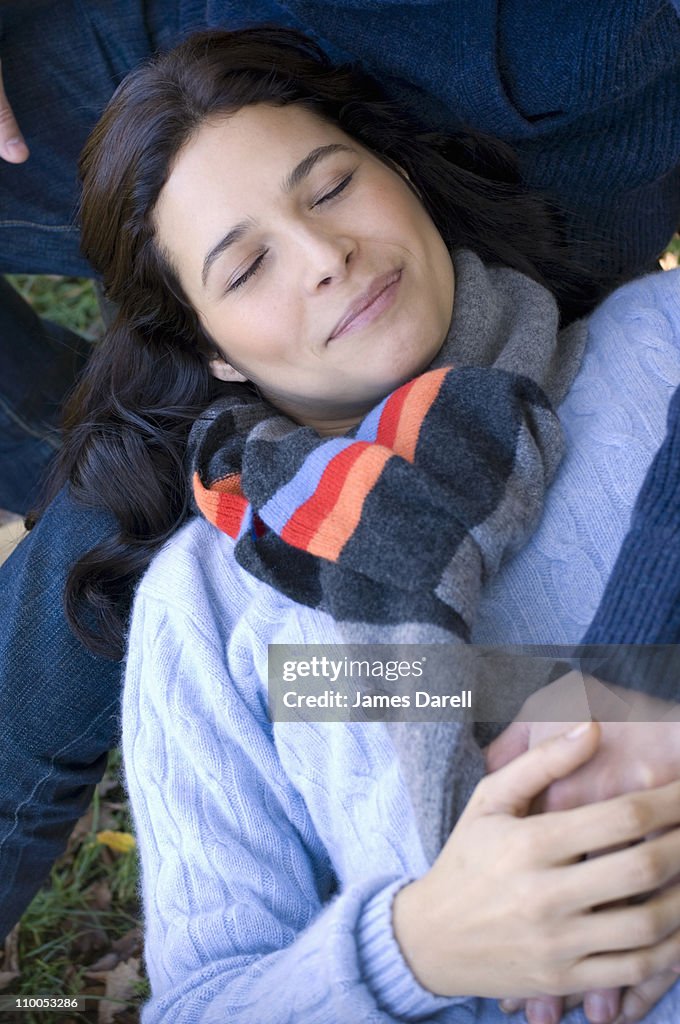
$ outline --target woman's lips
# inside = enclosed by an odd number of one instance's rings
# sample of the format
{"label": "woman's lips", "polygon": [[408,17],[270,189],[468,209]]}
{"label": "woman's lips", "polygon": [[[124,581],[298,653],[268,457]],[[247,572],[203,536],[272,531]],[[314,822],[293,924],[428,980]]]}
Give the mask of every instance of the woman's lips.
{"label": "woman's lips", "polygon": [[370,303],[354,315],[338,330],[328,339],[331,341],[348,333],[361,329],[371,323],[383,314],[393,303],[400,285],[402,273],[401,269],[390,274],[385,285]]}

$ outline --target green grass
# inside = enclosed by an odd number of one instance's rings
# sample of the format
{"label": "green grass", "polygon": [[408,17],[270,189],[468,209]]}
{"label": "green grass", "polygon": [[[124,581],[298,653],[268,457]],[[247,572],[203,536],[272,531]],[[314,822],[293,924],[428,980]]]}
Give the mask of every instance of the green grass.
{"label": "green grass", "polygon": [[39,315],[69,328],[91,340],[98,340],[103,335],[103,325],[99,309],[94,283],[89,280],[66,277],[22,275],[8,275],[7,278],[31,305]]}
{"label": "green grass", "polygon": [[[129,811],[120,780],[120,752],[111,751],[107,771],[96,791],[91,808],[74,832],[66,852],[54,865],[48,882],[37,894],[20,922],[18,937],[18,958],[21,974],[2,994],[9,995],[78,995],[87,997],[86,1011],[23,1011],[14,1016],[25,1024],[68,1024],[72,1021],[97,1022],[99,1004],[104,996],[107,969],[113,970],[120,963],[141,959],[140,909],[138,900],[139,866],[136,848],[129,852],[115,853],[97,841],[97,832],[105,830],[127,833],[131,831]],[[136,992],[119,1002],[115,1020],[123,1024],[134,1024],[138,1019],[139,1006],[148,995],[148,983],[140,969]],[[111,962],[99,967],[99,978],[87,978],[86,971],[108,954]],[[116,944],[122,942],[120,958],[117,962]]]}

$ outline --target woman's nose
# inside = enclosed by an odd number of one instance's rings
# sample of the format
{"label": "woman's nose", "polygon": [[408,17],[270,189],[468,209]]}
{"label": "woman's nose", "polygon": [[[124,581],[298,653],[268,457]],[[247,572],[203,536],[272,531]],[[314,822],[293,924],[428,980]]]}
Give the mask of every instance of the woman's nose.
{"label": "woman's nose", "polygon": [[301,257],[304,269],[303,276],[304,284],[307,290],[314,292],[321,286],[344,280],[349,271],[349,266],[356,250],[356,243],[347,235],[324,232],[312,229],[299,238]]}

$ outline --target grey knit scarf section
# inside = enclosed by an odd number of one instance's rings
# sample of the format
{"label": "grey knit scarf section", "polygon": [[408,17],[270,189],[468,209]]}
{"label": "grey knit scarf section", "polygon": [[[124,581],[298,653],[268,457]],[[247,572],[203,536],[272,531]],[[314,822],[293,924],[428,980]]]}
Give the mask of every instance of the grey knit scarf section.
{"label": "grey knit scarf section", "polygon": [[[496,367],[531,377],[543,388],[554,406],[560,406],[581,364],[587,333],[586,320],[581,320],[560,331],[557,304],[549,291],[521,273],[507,268],[486,267],[475,254],[462,249],[454,254],[455,284],[454,311],[447,342],[431,367],[448,364]],[[388,722],[386,726],[399,759],[401,772],[409,791],[426,857],[431,861],[437,856],[476,786],[485,773],[484,759],[472,725],[443,720],[434,722]],[[473,685],[456,652],[461,648],[451,643],[449,692],[463,691]],[[470,618],[476,609],[483,580],[474,580],[475,572],[467,574],[465,600]],[[394,634],[394,641],[412,642],[429,638]],[[489,523],[489,536],[493,535],[494,523]],[[364,639],[372,643],[370,633]]]}
{"label": "grey knit scarf section", "polygon": [[552,294],[544,287],[516,270],[503,267],[488,267],[472,251],[461,249],[454,253],[455,286],[453,314],[447,340],[430,368],[451,364],[458,365],[493,367],[528,376],[542,387],[554,407],[559,406],[578,372],[583,356],[587,332],[587,320],[579,320],[560,330],[557,304]]}

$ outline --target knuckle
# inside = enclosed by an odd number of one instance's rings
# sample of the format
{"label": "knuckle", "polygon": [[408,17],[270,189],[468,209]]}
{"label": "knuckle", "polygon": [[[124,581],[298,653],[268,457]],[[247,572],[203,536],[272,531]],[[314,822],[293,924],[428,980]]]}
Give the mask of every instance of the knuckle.
{"label": "knuckle", "polygon": [[643,760],[639,760],[635,765],[633,771],[633,783],[635,789],[644,790],[658,787],[665,780],[660,766],[651,761]]}
{"label": "knuckle", "polygon": [[631,795],[623,801],[620,811],[620,825],[623,833],[627,835],[640,836],[652,830],[652,812],[649,802],[644,800],[638,795]]}
{"label": "knuckle", "polygon": [[647,845],[643,844],[635,850],[635,859],[632,871],[632,880],[636,887],[638,892],[642,892],[656,888],[664,878],[663,861],[658,853]]}
{"label": "knuckle", "polygon": [[[535,845],[533,837],[533,830],[529,826],[515,829],[509,843],[509,848],[508,852],[513,859],[522,863],[531,862],[535,853]],[[525,820],[520,823],[524,826],[530,824]],[[525,886],[528,882],[523,880]]]}
{"label": "knuckle", "polygon": [[632,959],[628,972],[628,985],[632,986],[636,986],[640,985],[654,972],[654,968],[651,957],[646,953],[638,953]]}
{"label": "knuckle", "polygon": [[536,989],[545,996],[558,996],[562,995],[568,986],[562,970],[553,965],[539,969],[536,981]]}
{"label": "knuckle", "polygon": [[536,910],[536,899],[535,886],[530,878],[523,876],[519,876],[513,880],[512,887],[514,891],[514,901],[517,907],[521,908],[521,913],[525,920],[533,922],[535,916],[539,916]]}
{"label": "knuckle", "polygon": [[531,930],[533,941],[537,945],[539,956],[549,955],[548,945],[552,945],[553,936],[551,928],[551,916],[546,895],[535,892],[535,888],[524,884],[517,893],[522,909],[522,915],[526,924]]}
{"label": "knuckle", "polygon": [[642,908],[635,923],[631,926],[630,937],[633,946],[650,946],[657,942],[660,936],[662,929],[661,921],[658,913],[655,909],[649,908]]}
{"label": "knuckle", "polygon": [[16,123],[13,113],[9,105],[0,103],[0,128],[4,128],[9,126],[14,127]]}
{"label": "knuckle", "polygon": [[480,808],[483,808],[489,801],[494,790],[495,779],[493,773],[482,777],[475,787],[474,796],[476,802]]}
{"label": "knuckle", "polygon": [[553,817],[542,813],[521,819],[521,828],[517,828],[518,849],[527,863],[533,867],[544,863],[551,850],[561,850],[563,842],[563,831],[559,826],[559,822]]}

